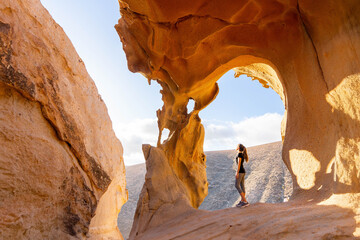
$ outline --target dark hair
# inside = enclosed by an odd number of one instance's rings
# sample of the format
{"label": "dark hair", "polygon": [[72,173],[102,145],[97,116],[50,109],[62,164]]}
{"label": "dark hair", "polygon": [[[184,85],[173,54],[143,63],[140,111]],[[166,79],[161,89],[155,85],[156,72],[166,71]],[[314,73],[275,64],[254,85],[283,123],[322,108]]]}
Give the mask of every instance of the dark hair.
{"label": "dark hair", "polygon": [[243,152],[244,156],[244,158],[246,161],[247,163],[249,160],[246,147],[242,144],[240,143],[239,143],[237,148],[238,148],[239,151]]}

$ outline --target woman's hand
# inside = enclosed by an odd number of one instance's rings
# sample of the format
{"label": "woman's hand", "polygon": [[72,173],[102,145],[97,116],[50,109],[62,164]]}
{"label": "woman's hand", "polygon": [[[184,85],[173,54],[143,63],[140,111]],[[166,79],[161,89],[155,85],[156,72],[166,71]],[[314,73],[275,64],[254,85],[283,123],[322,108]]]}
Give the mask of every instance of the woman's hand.
{"label": "woman's hand", "polygon": [[239,177],[239,173],[237,171],[236,175],[236,179],[240,178]]}

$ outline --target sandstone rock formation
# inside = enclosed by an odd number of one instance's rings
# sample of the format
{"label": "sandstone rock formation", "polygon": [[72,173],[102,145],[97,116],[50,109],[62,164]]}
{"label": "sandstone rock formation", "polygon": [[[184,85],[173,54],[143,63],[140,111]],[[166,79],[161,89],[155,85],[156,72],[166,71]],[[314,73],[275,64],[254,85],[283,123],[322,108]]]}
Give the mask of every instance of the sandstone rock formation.
{"label": "sandstone rock formation", "polygon": [[57,25],[38,0],[2,0],[0,4],[0,182],[0,239],[66,239],[92,237],[96,239],[99,234],[105,237],[121,238],[116,222],[118,212],[127,198],[125,186],[125,173],[122,156],[122,146],[114,134],[106,107],[98,93],[94,83],[88,74],[82,61],[76,53],[74,48],[59,25]]}
{"label": "sandstone rock formation", "polygon": [[130,234],[130,238],[135,238],[138,234],[158,225],[162,223],[170,220],[179,215],[187,215],[193,213],[195,209],[191,207],[190,200],[188,197],[186,188],[180,179],[176,176],[168,162],[163,150],[147,145],[143,145],[144,156],[147,162],[146,169],[145,182],[141,191],[135,214],[133,227]]}
{"label": "sandstone rock formation", "polygon": [[[204,133],[198,113],[216,97],[218,90],[216,81],[226,72],[233,68],[237,75],[246,74],[260,81],[264,86],[273,88],[283,100],[286,111],[283,123],[283,160],[292,173],[294,185],[294,198],[321,201],[335,194],[352,194],[360,191],[360,162],[358,161],[360,149],[360,97],[359,93],[360,85],[360,5],[358,0],[340,1],[331,0],[313,1],[309,0],[287,1],[270,0],[266,1],[255,0],[243,1],[209,1],[199,0],[173,1],[151,0],[146,1],[120,0],[120,4],[122,17],[116,27],[122,41],[127,57],[129,69],[134,72],[140,72],[150,80],[156,80],[162,87],[164,106],[157,114],[160,133],[165,128],[170,130],[169,138],[162,144],[158,142],[158,147],[163,150],[174,173],[183,183],[187,190],[186,196],[190,199],[192,207],[198,207],[208,192],[205,170],[206,159],[203,154],[202,148]],[[186,107],[190,98],[195,101],[195,109],[189,114]],[[138,223],[145,226],[152,224],[148,218]],[[139,206],[146,215],[148,210]]]}

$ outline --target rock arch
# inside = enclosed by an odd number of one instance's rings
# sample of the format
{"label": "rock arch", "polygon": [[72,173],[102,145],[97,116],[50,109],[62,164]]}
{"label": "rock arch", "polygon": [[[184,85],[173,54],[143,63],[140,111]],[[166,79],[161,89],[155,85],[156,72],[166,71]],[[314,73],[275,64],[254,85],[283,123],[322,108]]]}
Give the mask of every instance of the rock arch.
{"label": "rock arch", "polygon": [[[216,97],[218,90],[216,81],[223,73],[232,68],[268,83],[277,91],[284,101],[286,112],[286,124],[283,151],[283,159],[291,171],[294,181],[294,197],[312,199],[325,199],[335,193],[354,193],[360,191],[360,176],[358,158],[360,145],[359,132],[360,110],[359,105],[359,55],[360,49],[359,26],[360,18],[357,13],[360,9],[360,5],[355,1],[349,1],[345,4],[334,1],[319,1],[315,3],[309,0],[289,1],[183,1],[179,3],[171,1],[154,0],[141,2],[130,0],[120,1],[122,17],[116,27],[127,55],[129,69],[134,72],[142,72],[149,80],[153,79],[161,83],[164,105],[157,113],[160,132],[165,127],[171,131],[167,143],[157,145],[164,153],[165,159],[174,171],[166,174],[174,174],[186,189],[185,194],[193,207],[197,207],[206,194],[207,184],[205,170],[206,161],[202,151],[203,129],[197,113],[204,108]],[[185,108],[189,98],[196,100],[194,111],[188,114]],[[142,229],[134,230],[132,234],[146,230],[147,226],[143,224]],[[156,178],[148,174],[147,179]],[[138,213],[142,211],[138,204]],[[340,58],[342,66],[338,66]]]}

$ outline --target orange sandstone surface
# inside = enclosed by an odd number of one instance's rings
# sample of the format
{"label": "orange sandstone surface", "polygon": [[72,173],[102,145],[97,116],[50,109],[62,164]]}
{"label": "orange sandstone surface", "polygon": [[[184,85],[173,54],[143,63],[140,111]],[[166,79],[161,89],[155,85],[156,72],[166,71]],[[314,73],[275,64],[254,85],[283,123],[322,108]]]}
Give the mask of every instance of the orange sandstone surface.
{"label": "orange sandstone surface", "polygon": [[[142,73],[149,81],[156,80],[162,87],[163,108],[157,112],[160,135],[157,147],[146,146],[145,156],[148,171],[138,204],[130,239],[232,239],[266,239],[273,238],[320,239],[360,237],[359,227],[360,155],[360,2],[356,0],[343,1],[327,0],[316,1],[306,0],[280,0],[218,1],[193,0],[175,1],[153,0],[119,0],[122,17],[116,26],[127,56],[130,71]],[[281,96],[285,107],[285,114],[282,122],[283,158],[293,177],[294,193],[291,202],[283,205],[255,205],[240,214],[237,209],[206,213],[196,210],[207,194],[206,158],[203,152],[204,129],[197,114],[214,100],[219,90],[216,81],[231,68],[235,71],[235,77],[244,74],[260,81],[264,87],[271,87]],[[166,128],[170,130],[169,138],[161,144],[161,131]],[[194,110],[189,113],[186,106],[191,98],[195,101]],[[157,168],[159,159],[165,163],[166,167]],[[227,212],[234,225],[224,220]],[[161,187],[152,183],[167,182]],[[281,218],[288,213],[287,222]],[[209,231],[214,234],[206,236]],[[338,213],[335,217],[332,212]]]}
{"label": "orange sandstone surface", "polygon": [[99,239],[99,235],[122,239],[121,235],[117,227],[116,219],[122,205],[127,199],[125,184],[125,171],[122,154],[123,150],[121,144],[114,134],[106,107],[99,94],[82,61],[62,29],[42,6],[39,0],[0,0],[0,200],[0,239],[79,239],[90,238]]}

